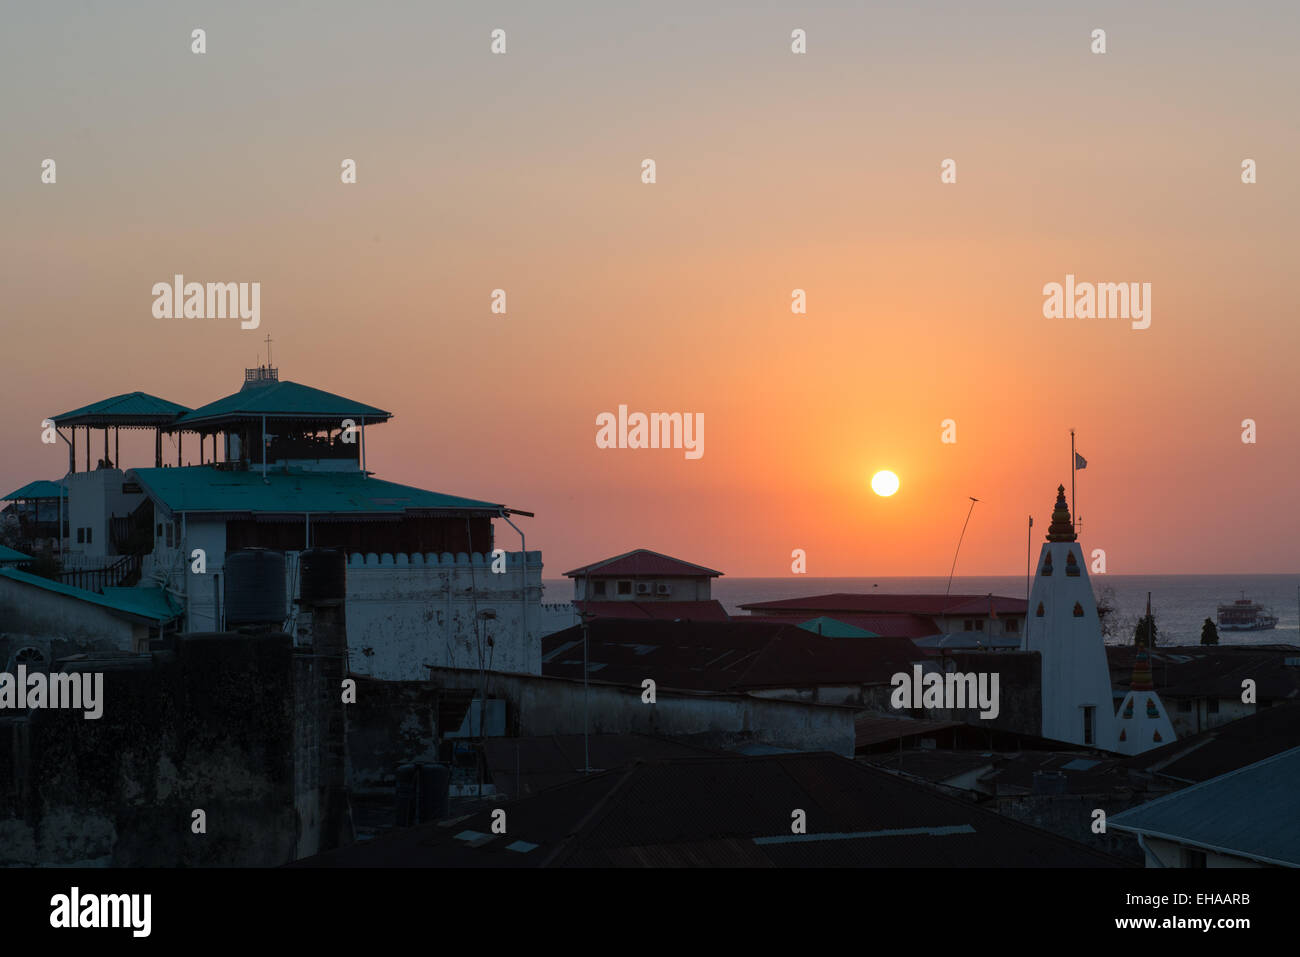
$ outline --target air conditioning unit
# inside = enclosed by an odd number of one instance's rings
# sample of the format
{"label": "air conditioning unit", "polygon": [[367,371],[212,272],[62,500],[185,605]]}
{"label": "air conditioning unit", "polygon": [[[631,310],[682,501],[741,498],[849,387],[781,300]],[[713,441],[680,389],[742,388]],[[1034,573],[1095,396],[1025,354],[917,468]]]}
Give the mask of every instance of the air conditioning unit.
{"label": "air conditioning unit", "polygon": [[656,585],[656,593],[659,595],[671,595],[671,586],[665,583],[660,583]]}
{"label": "air conditioning unit", "polygon": [[653,593],[653,587],[652,583],[641,582],[636,583],[635,590],[637,595],[648,595]]}

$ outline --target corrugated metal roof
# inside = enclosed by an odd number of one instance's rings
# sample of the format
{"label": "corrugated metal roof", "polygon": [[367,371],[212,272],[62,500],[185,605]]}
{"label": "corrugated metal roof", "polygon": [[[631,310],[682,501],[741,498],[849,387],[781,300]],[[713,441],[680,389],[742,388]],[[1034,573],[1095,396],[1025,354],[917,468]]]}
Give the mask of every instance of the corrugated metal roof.
{"label": "corrugated metal roof", "polygon": [[627,576],[650,575],[669,577],[722,577],[722,572],[699,565],[687,562],[656,552],[641,548],[563,573],[566,577],[589,576]]}
{"label": "corrugated metal roof", "polygon": [[115,588],[105,590],[114,594],[102,594],[71,586],[12,568],[0,568],[0,576],[70,598],[103,607],[111,611],[156,621],[167,621],[177,616],[181,611],[158,588]]}
{"label": "corrugated metal roof", "polygon": [[1300,814],[1296,814],[1296,796],[1300,791],[1300,746],[1243,768],[1187,788],[1111,817],[1108,822],[1114,828],[1270,863],[1300,868]]}
{"label": "corrugated metal roof", "polygon": [[855,717],[855,742],[857,749],[888,741],[895,741],[909,737],[936,733],[950,728],[962,726],[962,722],[928,719],[917,719],[864,712]]}
{"label": "corrugated metal roof", "polygon": [[726,621],[729,617],[721,603],[716,600],[698,601],[665,601],[661,602],[609,601],[574,601],[573,605],[580,611],[601,618],[616,618],[673,620]]}
{"label": "corrugated metal roof", "polygon": [[[298,862],[297,866],[863,866],[874,867],[1031,866],[1122,867],[1122,860],[898,777],[829,753],[760,756],[713,756],[638,763],[631,768],[592,774],[516,801],[505,802],[510,832],[472,847],[454,837],[463,830],[491,833],[493,809],[485,809],[446,825],[422,825]],[[793,809],[807,812],[807,835],[791,834]],[[510,843],[521,840],[538,846],[525,855],[509,851]]]}
{"label": "corrugated metal roof", "polygon": [[387,411],[332,393],[284,380],[271,384],[247,386],[239,391],[198,408],[179,418],[175,424],[187,427],[263,416],[332,419],[354,418],[358,424],[364,415],[367,426],[392,418]]}
{"label": "corrugated metal roof", "polygon": [[267,471],[265,483],[261,471],[219,470],[206,465],[180,468],[140,468],[129,471],[147,493],[174,513],[249,513],[315,515],[381,513],[400,514],[409,510],[441,510],[498,513],[503,505],[433,492],[365,476],[360,472]]}
{"label": "corrugated metal roof", "polygon": [[46,480],[36,480],[0,498],[0,500],[10,500],[67,497],[67,489],[57,482]]}
{"label": "corrugated metal roof", "polygon": [[170,423],[178,416],[190,412],[189,408],[147,393],[138,391],[110,397],[50,418],[59,426],[95,425],[165,425]]}
{"label": "corrugated metal roof", "polygon": [[0,545],[0,563],[32,561],[32,556],[26,554],[3,545]]}
{"label": "corrugated metal roof", "polygon": [[1026,599],[983,595],[893,594],[874,594],[836,593],[831,594],[743,604],[741,609],[762,612],[852,612],[872,614],[963,615],[988,615],[992,608],[997,614],[1025,615],[1027,611]]}
{"label": "corrugated metal roof", "polygon": [[[599,664],[599,680],[636,687],[649,676],[662,688],[734,693],[763,688],[807,687],[821,685],[888,684],[894,673],[910,670],[912,663],[925,657],[909,639],[881,637],[850,641],[819,636],[790,623],[755,622],[740,618],[727,621],[676,621],[617,619],[596,619],[588,625],[588,661],[593,673]],[[543,637],[543,675],[582,678],[581,625]]]}

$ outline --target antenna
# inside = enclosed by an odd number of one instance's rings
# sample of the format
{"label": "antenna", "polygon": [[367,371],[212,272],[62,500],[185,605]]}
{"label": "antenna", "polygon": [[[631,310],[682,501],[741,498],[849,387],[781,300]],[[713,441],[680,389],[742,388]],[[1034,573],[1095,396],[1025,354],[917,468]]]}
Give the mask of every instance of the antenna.
{"label": "antenna", "polygon": [[945,593],[945,598],[947,598],[950,592],[952,578],[962,542],[974,506],[979,500],[974,497],[969,497],[972,504],[969,509],[957,546],[948,581],[948,586]]}

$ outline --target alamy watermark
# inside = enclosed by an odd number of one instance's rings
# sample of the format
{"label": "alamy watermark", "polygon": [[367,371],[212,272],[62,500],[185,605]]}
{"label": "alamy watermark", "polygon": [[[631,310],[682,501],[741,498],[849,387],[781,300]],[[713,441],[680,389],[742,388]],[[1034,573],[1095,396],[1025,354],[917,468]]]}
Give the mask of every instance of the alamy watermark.
{"label": "alamy watermark", "polygon": [[47,674],[37,671],[28,674],[26,665],[18,665],[16,674],[0,671],[0,711],[8,709],[76,709],[85,711],[83,717],[88,720],[100,719],[103,712],[103,672],[59,673]]}
{"label": "alamy watermark", "polygon": [[894,709],[953,709],[980,708],[980,719],[995,719],[1000,711],[998,673],[924,673],[920,664],[913,666],[912,674],[898,672],[891,677],[891,684],[894,688],[889,701]]}
{"label": "alamy watermark", "polygon": [[1042,290],[1044,296],[1043,315],[1047,318],[1116,318],[1132,320],[1132,329],[1147,329],[1151,322],[1151,283],[1096,283],[1086,282],[1076,283],[1074,274],[1066,274],[1064,285],[1056,282],[1047,283]]}
{"label": "alamy watermark", "polygon": [[241,329],[257,329],[260,323],[260,282],[240,282],[210,283],[185,282],[182,274],[175,274],[172,283],[160,282],[153,285],[151,293],[155,298],[151,312],[155,318],[187,318],[212,319],[241,318]]}
{"label": "alamy watermark", "polygon": [[703,445],[704,413],[628,413],[627,405],[619,405],[617,416],[611,412],[601,412],[596,417],[597,433],[595,439],[597,447],[603,449],[684,449],[686,459],[700,459],[704,453]]}

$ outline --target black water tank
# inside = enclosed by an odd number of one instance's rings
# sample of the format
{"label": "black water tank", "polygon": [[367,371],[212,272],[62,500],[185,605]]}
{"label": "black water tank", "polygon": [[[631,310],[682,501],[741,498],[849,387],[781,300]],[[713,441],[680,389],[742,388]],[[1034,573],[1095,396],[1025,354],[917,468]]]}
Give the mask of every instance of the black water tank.
{"label": "black water tank", "polygon": [[449,799],[450,769],[444,764],[420,764],[418,768],[418,818],[421,823],[436,821],[445,818],[448,813]]}
{"label": "black water tank", "polygon": [[411,827],[415,823],[416,811],[416,792],[417,782],[416,767],[413,763],[398,766],[396,773],[396,804],[394,814],[394,827]]}
{"label": "black water tank", "polygon": [[340,549],[314,548],[301,552],[300,558],[301,582],[300,593],[301,602],[305,605],[312,605],[329,601],[342,601],[346,596],[346,554]]}
{"label": "black water tank", "polygon": [[228,553],[225,558],[225,619],[228,626],[235,627],[242,625],[280,625],[286,617],[285,555],[281,552],[261,549],[244,549]]}

